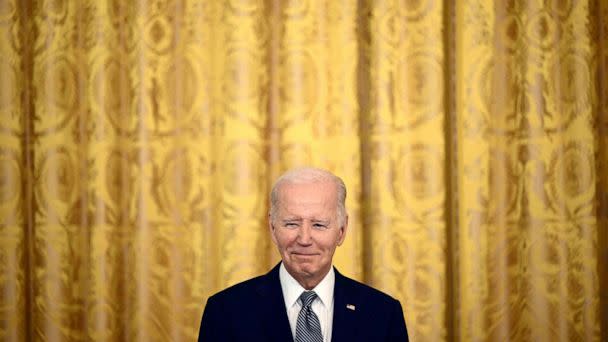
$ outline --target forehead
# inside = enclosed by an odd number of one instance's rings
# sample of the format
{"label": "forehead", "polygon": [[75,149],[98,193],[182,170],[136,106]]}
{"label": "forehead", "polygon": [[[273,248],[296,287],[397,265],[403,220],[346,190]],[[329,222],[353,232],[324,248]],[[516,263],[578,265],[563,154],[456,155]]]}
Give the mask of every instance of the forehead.
{"label": "forehead", "polygon": [[302,206],[313,206],[328,207],[335,210],[337,206],[337,187],[332,181],[318,181],[316,182],[292,182],[282,184],[279,190],[279,204],[281,207]]}
{"label": "forehead", "polygon": [[337,187],[335,183],[330,181],[322,180],[324,181],[311,181],[285,182],[280,186],[279,191],[279,195],[283,198],[291,197],[294,195],[301,195],[306,194],[313,193],[320,196],[333,197],[335,198],[337,195]]}

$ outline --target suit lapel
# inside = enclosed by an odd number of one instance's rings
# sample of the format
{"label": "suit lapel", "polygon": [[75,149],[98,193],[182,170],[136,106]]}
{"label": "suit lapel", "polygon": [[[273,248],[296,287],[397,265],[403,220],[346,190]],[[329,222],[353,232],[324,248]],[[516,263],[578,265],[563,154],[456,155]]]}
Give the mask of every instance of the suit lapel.
{"label": "suit lapel", "polygon": [[257,290],[261,297],[261,306],[260,310],[264,326],[263,328],[270,338],[269,341],[292,341],[293,339],[287,314],[279,277],[279,264],[265,275],[263,280],[258,287]]}
{"label": "suit lapel", "polygon": [[357,306],[356,298],[351,294],[343,276],[334,268],[336,276],[335,279],[334,302],[334,314],[332,332],[332,341],[348,341],[357,340],[358,315],[356,310]]}

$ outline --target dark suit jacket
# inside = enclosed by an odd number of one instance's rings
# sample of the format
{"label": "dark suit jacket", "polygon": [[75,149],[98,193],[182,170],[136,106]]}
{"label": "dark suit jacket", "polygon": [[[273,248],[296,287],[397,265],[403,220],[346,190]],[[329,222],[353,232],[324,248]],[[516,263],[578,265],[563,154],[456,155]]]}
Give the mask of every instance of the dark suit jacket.
{"label": "dark suit jacket", "polygon": [[[203,315],[199,335],[199,341],[293,341],[279,278],[279,264],[266,274],[240,283],[211,296],[208,300]],[[332,341],[408,341],[406,326],[400,302],[381,292],[344,276],[335,269],[334,312],[332,334]],[[355,310],[348,309],[346,304],[354,306]]]}

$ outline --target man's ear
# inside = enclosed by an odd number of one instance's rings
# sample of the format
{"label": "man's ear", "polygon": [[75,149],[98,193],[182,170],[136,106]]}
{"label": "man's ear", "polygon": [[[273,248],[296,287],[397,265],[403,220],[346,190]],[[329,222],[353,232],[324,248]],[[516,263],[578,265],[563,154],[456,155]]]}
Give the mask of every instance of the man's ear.
{"label": "man's ear", "polygon": [[277,241],[275,233],[276,233],[276,230],[270,214],[268,216],[268,224],[269,230],[273,243],[277,244]]}
{"label": "man's ear", "polygon": [[338,239],[338,246],[339,246],[344,242],[348,228],[348,219],[349,219],[348,215],[346,215],[342,227],[340,227],[340,235]]}

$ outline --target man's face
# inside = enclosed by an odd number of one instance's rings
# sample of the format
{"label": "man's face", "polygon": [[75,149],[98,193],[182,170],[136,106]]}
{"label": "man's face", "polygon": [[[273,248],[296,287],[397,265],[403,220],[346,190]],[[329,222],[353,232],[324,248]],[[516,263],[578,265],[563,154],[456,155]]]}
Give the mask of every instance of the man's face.
{"label": "man's face", "polygon": [[337,246],[341,245],[344,240],[348,221],[346,217],[341,228],[338,218],[336,187],[334,183],[327,181],[323,182],[303,183],[283,183],[279,190],[279,200],[275,220],[271,218],[270,227],[272,239],[277,246],[284,264],[288,272],[305,287],[305,283],[312,287],[316,286],[328,272],[332,264],[333,255]]}

